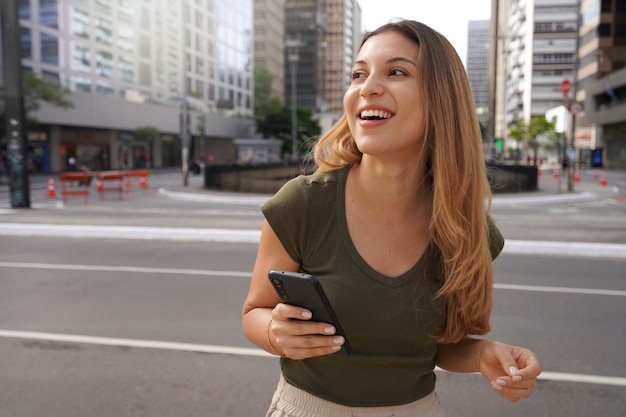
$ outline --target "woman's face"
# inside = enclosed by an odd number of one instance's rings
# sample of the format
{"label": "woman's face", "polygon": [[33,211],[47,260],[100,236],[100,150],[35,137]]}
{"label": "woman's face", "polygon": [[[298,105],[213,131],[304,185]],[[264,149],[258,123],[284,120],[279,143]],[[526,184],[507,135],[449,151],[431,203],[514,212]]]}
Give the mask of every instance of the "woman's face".
{"label": "woman's face", "polygon": [[424,112],[417,67],[419,50],[415,44],[397,32],[384,32],[371,37],[362,45],[352,70],[352,82],[344,97],[344,106],[349,127],[359,150],[365,155],[402,158],[417,156],[424,136]]}

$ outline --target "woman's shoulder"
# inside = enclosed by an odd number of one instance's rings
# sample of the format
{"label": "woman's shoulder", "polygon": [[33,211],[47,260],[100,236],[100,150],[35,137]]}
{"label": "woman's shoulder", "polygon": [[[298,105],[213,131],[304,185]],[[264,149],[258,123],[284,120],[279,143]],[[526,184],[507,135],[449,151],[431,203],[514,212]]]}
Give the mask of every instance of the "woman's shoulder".
{"label": "woman's shoulder", "polygon": [[346,172],[349,167],[343,167],[335,170],[320,172],[317,171],[310,174],[303,174],[291,179],[284,184],[283,189],[293,191],[297,189],[307,190],[310,191],[314,189],[325,188],[330,188],[327,186],[335,186],[344,182],[346,176]]}

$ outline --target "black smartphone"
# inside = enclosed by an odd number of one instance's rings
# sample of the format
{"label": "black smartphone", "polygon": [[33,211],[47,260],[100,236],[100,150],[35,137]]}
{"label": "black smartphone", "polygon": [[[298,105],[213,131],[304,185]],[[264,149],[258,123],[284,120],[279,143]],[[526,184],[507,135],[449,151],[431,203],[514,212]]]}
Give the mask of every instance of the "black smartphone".
{"label": "black smartphone", "polygon": [[344,337],[345,342],[342,347],[337,353],[348,355],[351,353],[350,345],[347,337],[321,285],[316,277],[309,274],[278,270],[270,270],[268,274],[271,283],[280,298],[281,302],[305,308],[312,312],[312,321],[330,323],[336,328],[336,334]]}

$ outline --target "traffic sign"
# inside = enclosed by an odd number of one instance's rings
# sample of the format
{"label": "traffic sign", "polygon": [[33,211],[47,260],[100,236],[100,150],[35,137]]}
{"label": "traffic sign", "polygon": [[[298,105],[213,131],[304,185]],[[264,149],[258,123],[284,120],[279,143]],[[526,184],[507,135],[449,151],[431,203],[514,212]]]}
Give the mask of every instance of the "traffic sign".
{"label": "traffic sign", "polygon": [[560,89],[564,96],[566,96],[568,95],[570,91],[572,86],[571,82],[567,79],[564,79],[560,84]]}
{"label": "traffic sign", "polygon": [[572,114],[576,115],[583,111],[584,110],[584,106],[583,102],[577,101],[573,101],[569,106],[569,110]]}

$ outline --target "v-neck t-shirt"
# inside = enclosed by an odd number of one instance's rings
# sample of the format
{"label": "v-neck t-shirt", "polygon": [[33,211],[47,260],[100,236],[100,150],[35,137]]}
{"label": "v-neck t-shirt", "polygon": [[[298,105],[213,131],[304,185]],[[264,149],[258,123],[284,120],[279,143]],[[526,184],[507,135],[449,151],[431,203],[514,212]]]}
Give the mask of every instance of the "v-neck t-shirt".
{"label": "v-neck t-shirt", "polygon": [[[287,382],[323,399],[347,406],[381,406],[405,404],[427,396],[434,390],[436,378],[434,372],[437,347],[435,339],[446,324],[446,313],[443,301],[434,297],[441,284],[441,271],[438,250],[430,243],[416,264],[400,276],[390,277],[377,272],[360,256],[349,235],[345,207],[345,187],[350,165],[333,171],[300,176],[289,181],[270,199],[261,206],[262,212],[290,257],[301,265],[301,271],[316,276],[327,294],[352,348],[352,355],[334,354],[300,360],[281,358],[281,368]],[[502,236],[493,225],[491,232],[493,257],[497,256],[503,245]]]}

